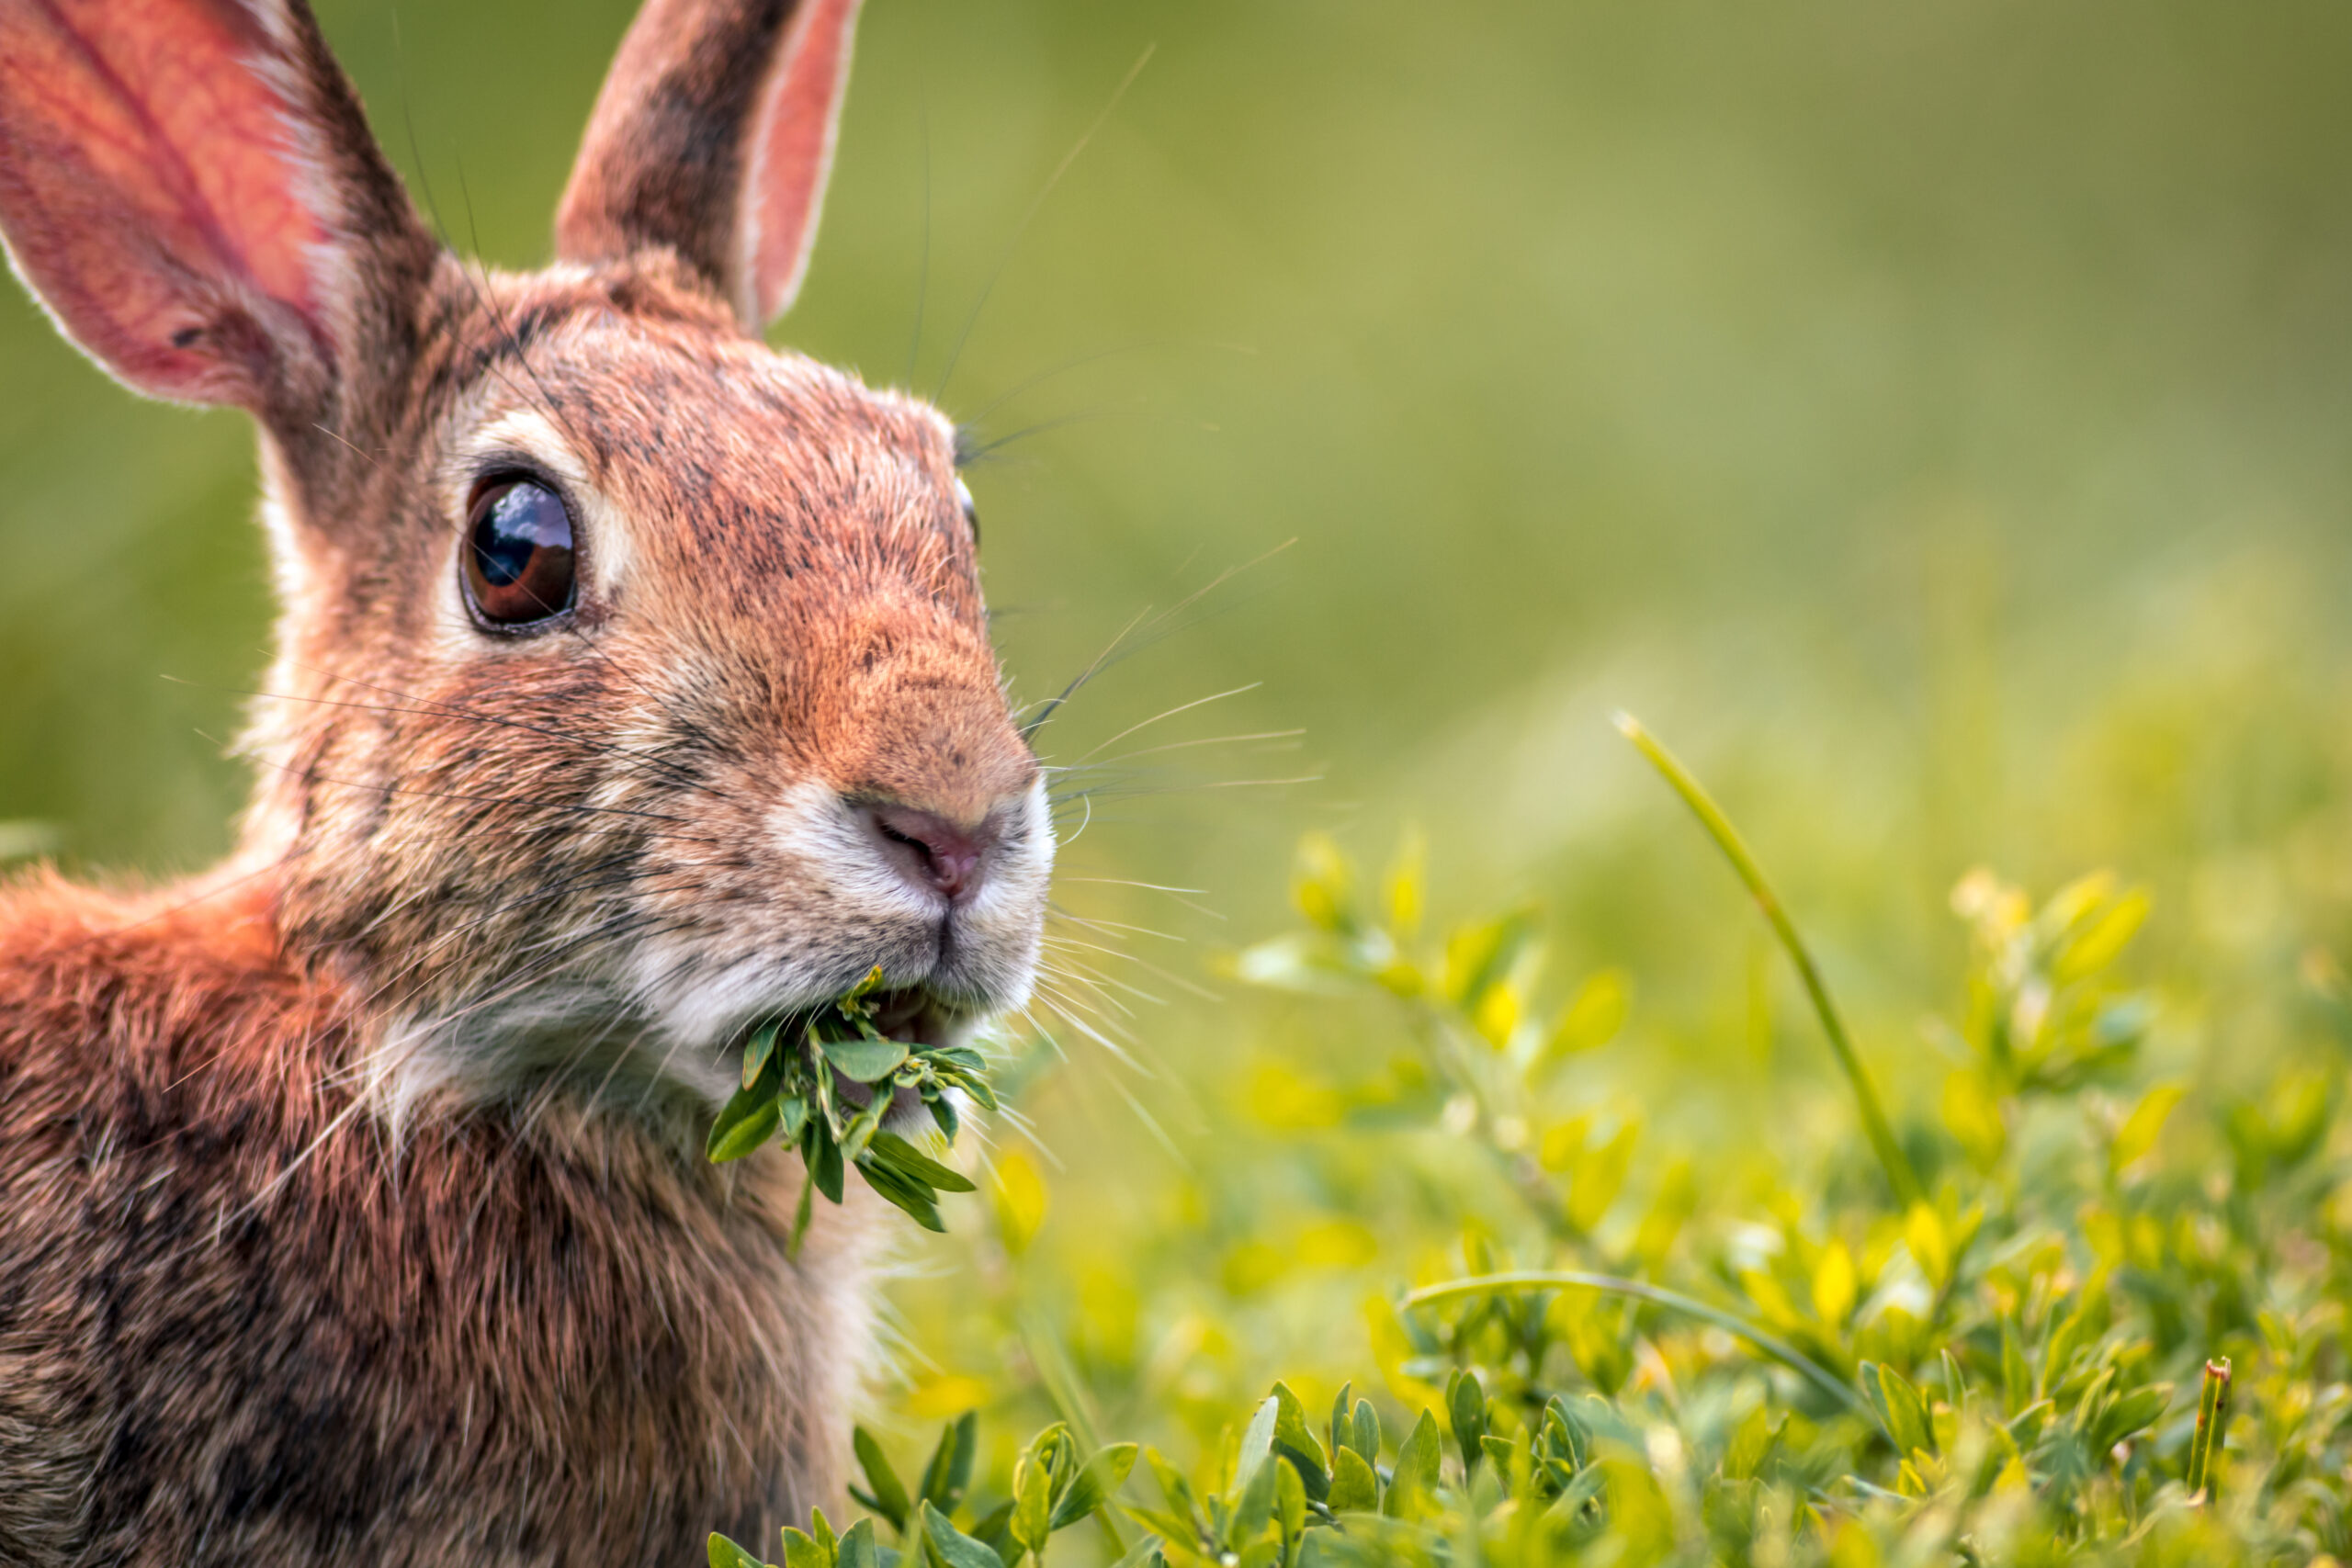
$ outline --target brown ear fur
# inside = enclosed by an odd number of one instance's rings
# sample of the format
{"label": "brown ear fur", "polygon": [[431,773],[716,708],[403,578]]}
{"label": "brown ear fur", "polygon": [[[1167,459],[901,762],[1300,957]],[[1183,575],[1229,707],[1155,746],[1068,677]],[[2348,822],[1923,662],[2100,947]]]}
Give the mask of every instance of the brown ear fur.
{"label": "brown ear fur", "polygon": [[558,254],[566,260],[595,263],[620,259],[645,248],[667,247],[721,292],[754,333],[787,307],[801,278],[827,180],[858,0],[649,0],[627,38],[601,94],[557,220]]}
{"label": "brown ear fur", "polygon": [[69,335],[133,389],[172,400],[243,404],[281,429],[297,428],[368,395],[341,397],[340,379],[360,367],[376,376],[411,336],[409,315],[432,264],[434,247],[373,141],[356,99],[299,0],[0,0],[0,230],[16,266]]}

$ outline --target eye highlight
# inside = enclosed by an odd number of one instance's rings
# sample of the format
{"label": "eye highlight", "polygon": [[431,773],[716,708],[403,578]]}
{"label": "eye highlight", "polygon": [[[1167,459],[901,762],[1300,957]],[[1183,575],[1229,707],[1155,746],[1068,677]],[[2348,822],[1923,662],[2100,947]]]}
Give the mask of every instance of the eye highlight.
{"label": "eye highlight", "polygon": [[460,552],[460,574],[469,602],[481,621],[499,629],[517,629],[559,616],[572,607],[576,593],[574,537],[571,518],[560,495],[526,474],[492,475],[477,483],[469,504],[466,538]]}
{"label": "eye highlight", "polygon": [[974,544],[978,545],[980,532],[976,502],[966,483],[959,476],[956,481],[956,493],[963,517],[971,534]]}

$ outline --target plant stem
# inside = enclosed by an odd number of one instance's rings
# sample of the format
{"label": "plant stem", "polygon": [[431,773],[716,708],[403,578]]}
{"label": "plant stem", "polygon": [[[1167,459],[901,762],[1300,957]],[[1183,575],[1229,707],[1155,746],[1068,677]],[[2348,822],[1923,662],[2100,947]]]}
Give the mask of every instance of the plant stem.
{"label": "plant stem", "polygon": [[1696,779],[1631,715],[1617,714],[1616,725],[1684,800],[1728,861],[1758,906],[1793,962],[1855,1098],[1864,1129],[1898,1201],[1906,1207],[1925,1196],[1915,1171],[1894,1137],[1873,1087],[1807,947],[1746,843],[1729,819]]}
{"label": "plant stem", "polygon": [[1412,1308],[1464,1296],[1540,1289],[1588,1289],[1635,1298],[1706,1321],[1751,1343],[1767,1355],[1795,1371],[1854,1411],[1872,1414],[1858,1391],[1787,1342],[1734,1313],[1657,1285],[1617,1276],[1573,1270],[1501,1272],[1442,1282],[1407,1292],[1402,1304]]}
{"label": "plant stem", "polygon": [[2232,1364],[2227,1357],[2206,1362],[2196,1426],[2193,1433],[2187,1480],[2192,1502],[2210,1502],[2218,1495],[2219,1461],[2224,1439],[2232,1380]]}

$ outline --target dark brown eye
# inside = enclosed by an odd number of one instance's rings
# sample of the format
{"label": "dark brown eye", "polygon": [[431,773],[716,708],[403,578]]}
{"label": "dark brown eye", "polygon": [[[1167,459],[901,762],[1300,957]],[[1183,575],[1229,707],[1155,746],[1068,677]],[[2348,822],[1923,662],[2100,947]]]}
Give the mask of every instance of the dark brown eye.
{"label": "dark brown eye", "polygon": [[513,628],[548,619],[572,607],[575,587],[573,525],[561,497],[528,477],[509,474],[489,478],[477,484],[469,510],[467,539],[461,554],[461,570],[470,601],[484,622]]}

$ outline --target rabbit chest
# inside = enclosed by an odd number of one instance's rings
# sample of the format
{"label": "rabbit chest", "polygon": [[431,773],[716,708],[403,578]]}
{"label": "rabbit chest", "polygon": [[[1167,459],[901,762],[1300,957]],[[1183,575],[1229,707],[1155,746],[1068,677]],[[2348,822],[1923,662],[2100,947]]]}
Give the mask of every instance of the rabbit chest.
{"label": "rabbit chest", "polygon": [[856,1212],[821,1213],[796,1261],[786,1256],[799,1170],[774,1152],[719,1171],[646,1121],[556,1098],[412,1119],[397,1139],[355,1089],[364,1039],[352,987],[290,964],[275,935],[266,877],[171,910],[39,885],[0,905],[0,1560],[17,1562],[673,1563],[695,1561],[714,1527],[753,1540],[831,1494],[838,1424],[865,1353],[865,1324]]}

